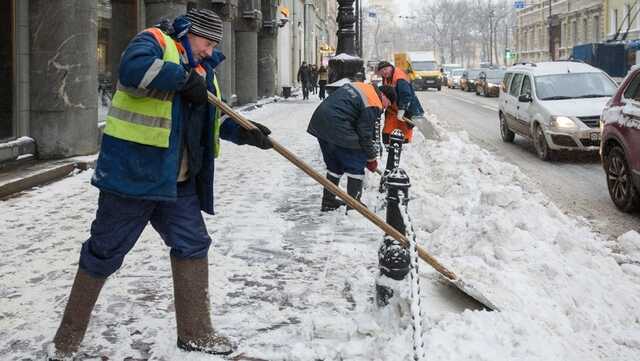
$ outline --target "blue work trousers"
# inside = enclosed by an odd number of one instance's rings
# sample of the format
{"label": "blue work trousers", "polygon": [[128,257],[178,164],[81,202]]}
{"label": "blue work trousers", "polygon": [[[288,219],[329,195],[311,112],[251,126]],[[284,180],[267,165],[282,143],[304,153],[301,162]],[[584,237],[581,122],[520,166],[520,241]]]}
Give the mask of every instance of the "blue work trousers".
{"label": "blue work trousers", "polygon": [[134,246],[143,230],[149,222],[160,235],[167,246],[171,248],[171,255],[177,258],[186,259],[196,259],[206,257],[212,241],[206,229],[200,209],[199,199],[196,193],[194,180],[179,183],[176,202],[144,200],[120,196],[109,192],[100,191],[96,217],[91,226],[91,236],[82,246],[79,265],[82,270],[96,277],[108,277],[120,268],[126,255]]}
{"label": "blue work trousers", "polygon": [[365,169],[367,161],[367,154],[363,150],[341,147],[321,139],[318,139],[325,164],[329,173],[338,178],[345,174],[349,177],[356,178],[363,178],[365,173],[364,169]]}

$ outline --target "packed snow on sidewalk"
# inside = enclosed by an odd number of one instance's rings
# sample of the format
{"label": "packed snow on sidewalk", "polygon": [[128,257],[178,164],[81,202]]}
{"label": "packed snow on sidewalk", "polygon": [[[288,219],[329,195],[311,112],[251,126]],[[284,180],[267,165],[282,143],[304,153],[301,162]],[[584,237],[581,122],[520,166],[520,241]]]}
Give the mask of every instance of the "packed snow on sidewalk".
{"label": "packed snow on sidewalk", "polygon": [[[465,133],[444,133],[443,141],[429,141],[418,134],[403,153],[402,165],[412,178],[410,210],[420,244],[466,281],[475,286],[498,306],[499,311],[477,310],[455,311],[437,308],[430,292],[423,292],[426,360],[637,360],[640,352],[640,235],[632,231],[622,236],[614,254],[602,238],[560,211],[517,169],[494,158],[491,154],[470,143]],[[216,166],[216,215],[204,217],[215,243],[210,253],[211,309],[216,329],[234,339],[246,354],[270,360],[412,360],[412,333],[407,314],[394,305],[381,309],[376,306],[374,284],[377,274],[377,252],[382,233],[356,212],[319,213],[321,187],[276,154],[226,143]],[[57,328],[75,272],[80,246],[86,238],[95,210],[98,192],[89,183],[91,172],[85,172],[0,203],[0,360],[39,360]],[[84,359],[215,360],[219,358],[180,352],[175,347],[175,322],[168,251],[152,228],[148,227],[120,270],[109,279],[99,299],[82,346]],[[322,159],[316,141],[304,131],[316,103],[287,100],[246,114],[272,128],[274,137],[316,169],[324,173]],[[378,176],[369,174],[363,201],[380,213],[381,197],[377,192]],[[421,264],[422,286],[428,288],[440,282],[432,270]]]}

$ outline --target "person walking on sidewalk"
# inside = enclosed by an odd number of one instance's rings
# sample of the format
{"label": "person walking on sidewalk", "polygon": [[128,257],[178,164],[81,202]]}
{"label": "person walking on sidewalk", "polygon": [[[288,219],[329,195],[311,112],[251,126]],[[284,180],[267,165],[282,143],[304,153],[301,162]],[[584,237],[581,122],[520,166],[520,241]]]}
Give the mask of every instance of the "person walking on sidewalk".
{"label": "person walking on sidewalk", "polygon": [[71,359],[78,350],[85,333],[93,307],[107,278],[121,267],[127,253],[132,249],[146,225],[150,223],[170,249],[177,328],[177,347],[183,350],[225,355],[234,351],[232,343],[213,329],[209,311],[208,251],[211,243],[201,212],[213,214],[213,191],[214,159],[219,154],[219,138],[264,149],[272,147],[267,128],[255,122],[257,129],[246,130],[227,119],[221,119],[220,111],[208,103],[207,90],[219,96],[220,92],[214,69],[225,58],[216,48],[222,39],[223,31],[222,21],[213,11],[195,9],[169,23],[147,29],[135,36],[122,55],[118,83],[108,115],[92,184],[100,189],[96,217],[92,224],[89,239],[82,245],[78,269],[61,322],[48,353],[49,360]]}
{"label": "person walking on sidewalk", "polygon": [[327,68],[323,65],[321,65],[318,71],[319,97],[322,101],[326,96],[325,92],[326,90],[326,86],[328,82],[328,72]]}
{"label": "person walking on sidewalk", "polygon": [[313,94],[317,94],[318,84],[318,68],[316,64],[313,64],[311,67],[312,79],[311,84],[312,88],[312,92]]}
{"label": "person walking on sidewalk", "polygon": [[312,79],[312,72],[310,66],[306,65],[308,64],[304,60],[298,71],[297,78],[298,82],[300,82],[302,87],[303,95],[303,100],[309,99],[309,92],[311,87]]}
{"label": "person walking on sidewalk", "polygon": [[[347,174],[347,193],[359,201],[362,191],[365,166],[372,172],[377,169],[377,151],[374,139],[376,121],[387,107],[396,100],[395,90],[389,86],[383,86],[379,89],[372,85],[360,82],[346,84],[334,92],[318,106],[313,115],[308,126],[307,132],[317,138],[327,169],[327,179],[337,186],[343,174]],[[343,204],[325,187],[322,198],[321,211],[335,210]]]}
{"label": "person walking on sidewalk", "polygon": [[381,61],[377,67],[377,74],[383,79],[383,85],[391,86],[396,90],[397,96],[397,101],[388,108],[385,113],[385,120],[382,135],[383,143],[388,144],[391,132],[395,129],[400,129],[403,133],[405,137],[405,142],[411,142],[413,135],[413,126],[405,121],[404,118],[418,122],[423,118],[424,111],[417,97],[407,74],[401,69],[395,67],[387,61]]}

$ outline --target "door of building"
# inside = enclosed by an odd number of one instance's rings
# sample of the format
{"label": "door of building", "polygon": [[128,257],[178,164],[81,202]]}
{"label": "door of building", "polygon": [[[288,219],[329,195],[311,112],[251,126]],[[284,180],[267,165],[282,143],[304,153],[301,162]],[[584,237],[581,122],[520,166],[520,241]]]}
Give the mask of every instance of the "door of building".
{"label": "door of building", "polygon": [[15,68],[14,24],[15,20],[14,5],[14,0],[9,1],[0,1],[0,60],[0,93],[0,142],[10,139],[15,137],[15,117],[14,113],[15,103]]}

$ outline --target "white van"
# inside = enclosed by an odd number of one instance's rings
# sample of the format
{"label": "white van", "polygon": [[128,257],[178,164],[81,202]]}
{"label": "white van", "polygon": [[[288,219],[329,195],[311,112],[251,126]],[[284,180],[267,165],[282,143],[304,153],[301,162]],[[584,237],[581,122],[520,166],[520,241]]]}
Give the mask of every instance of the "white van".
{"label": "white van", "polygon": [[604,71],[583,63],[568,61],[525,63],[516,65],[508,69],[504,78],[499,97],[500,132],[503,141],[512,142],[516,134],[532,140],[539,158],[543,160],[553,159],[558,150],[598,151],[600,143],[599,119],[605,105],[617,88],[616,84]]}

